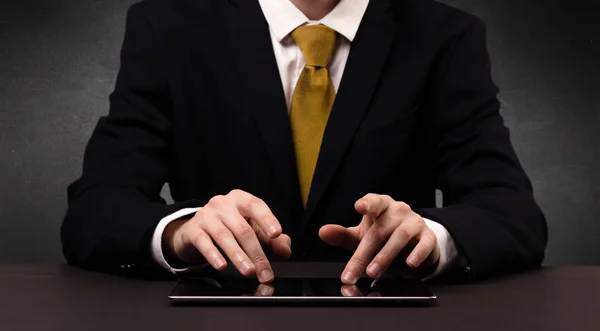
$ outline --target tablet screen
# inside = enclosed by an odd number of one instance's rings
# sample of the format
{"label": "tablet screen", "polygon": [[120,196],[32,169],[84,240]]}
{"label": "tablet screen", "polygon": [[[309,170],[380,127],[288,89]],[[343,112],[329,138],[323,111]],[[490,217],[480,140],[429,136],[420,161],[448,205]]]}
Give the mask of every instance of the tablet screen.
{"label": "tablet screen", "polygon": [[270,284],[261,284],[254,278],[202,278],[200,279],[182,279],[170,295],[171,300],[208,300],[233,298],[244,299],[266,299],[270,298],[291,299],[341,299],[348,298],[381,299],[392,298],[398,300],[432,300],[436,298],[419,279],[382,278],[377,280],[366,278],[360,278],[356,285],[345,285],[337,278],[277,278]]}

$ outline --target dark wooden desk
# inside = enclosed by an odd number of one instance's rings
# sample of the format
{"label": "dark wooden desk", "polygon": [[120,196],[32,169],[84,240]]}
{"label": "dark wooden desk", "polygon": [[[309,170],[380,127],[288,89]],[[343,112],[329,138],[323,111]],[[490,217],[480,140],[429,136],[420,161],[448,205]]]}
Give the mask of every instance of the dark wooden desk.
{"label": "dark wooden desk", "polygon": [[[33,330],[89,331],[98,330],[165,330],[237,330],[241,331],[292,330],[312,331],[319,329],[350,331],[355,330],[440,330],[483,331],[504,330],[600,330],[600,267],[559,267],[496,279],[474,285],[434,285],[433,289],[439,297],[439,305],[432,307],[394,308],[378,307],[170,307],[166,296],[173,286],[174,282],[150,282],[82,271],[64,266],[0,266],[0,331]],[[303,267],[290,272],[303,274],[312,273]]]}

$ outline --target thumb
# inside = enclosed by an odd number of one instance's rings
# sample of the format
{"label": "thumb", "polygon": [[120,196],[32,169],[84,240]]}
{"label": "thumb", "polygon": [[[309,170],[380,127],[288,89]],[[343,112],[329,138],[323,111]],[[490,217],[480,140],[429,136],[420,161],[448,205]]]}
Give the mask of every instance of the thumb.
{"label": "thumb", "polygon": [[319,236],[323,241],[329,245],[334,246],[341,246],[349,250],[354,251],[360,242],[359,232],[357,227],[351,227],[347,228],[340,225],[334,224],[329,224],[320,228],[319,232]]}

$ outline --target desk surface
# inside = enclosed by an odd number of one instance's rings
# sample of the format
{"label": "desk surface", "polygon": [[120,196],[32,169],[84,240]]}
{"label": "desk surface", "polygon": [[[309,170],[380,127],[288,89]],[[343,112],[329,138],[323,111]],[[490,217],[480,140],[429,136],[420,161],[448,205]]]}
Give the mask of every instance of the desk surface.
{"label": "desk surface", "polygon": [[[600,267],[556,267],[499,278],[481,283],[468,285],[434,285],[433,289],[439,297],[438,305],[431,307],[170,307],[166,297],[175,283],[144,281],[88,272],[65,266],[6,265],[0,267],[0,292],[2,296],[0,307],[0,330],[10,331],[25,330],[87,330],[162,330],[237,330],[242,331],[265,330],[308,330],[321,329],[350,331],[370,329],[391,330],[487,330],[598,330],[600,310]],[[317,264],[314,268],[295,267],[275,271],[280,275],[289,273],[301,276],[312,276],[318,269],[320,277],[332,271],[326,264]]]}

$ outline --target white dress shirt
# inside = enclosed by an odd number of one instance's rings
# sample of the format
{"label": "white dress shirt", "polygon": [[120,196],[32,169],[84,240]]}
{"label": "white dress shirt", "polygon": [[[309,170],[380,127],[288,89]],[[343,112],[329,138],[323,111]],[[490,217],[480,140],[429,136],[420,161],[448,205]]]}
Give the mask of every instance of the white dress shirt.
{"label": "white dress shirt", "polygon": [[[358,30],[360,23],[370,0],[341,0],[331,12],[319,21],[311,21],[296,7],[288,0],[258,0],[264,15],[269,25],[273,48],[282,83],[289,112],[292,95],[301,72],[305,65],[305,61],[302,51],[295,43],[290,35],[293,30],[302,25],[322,24],[338,32],[337,44],[329,64],[328,70],[336,92],[340,84],[352,42]],[[433,274],[427,278],[435,277],[448,268],[457,258],[457,250],[453,239],[443,225],[428,219],[424,219],[427,226],[435,233],[440,250],[440,260],[437,268]],[[164,257],[162,249],[162,235],[166,226],[172,221],[197,212],[201,208],[186,208],[168,216],[161,220],[155,230],[151,244],[153,257],[160,265],[172,272],[179,272],[185,270],[172,268]]]}

